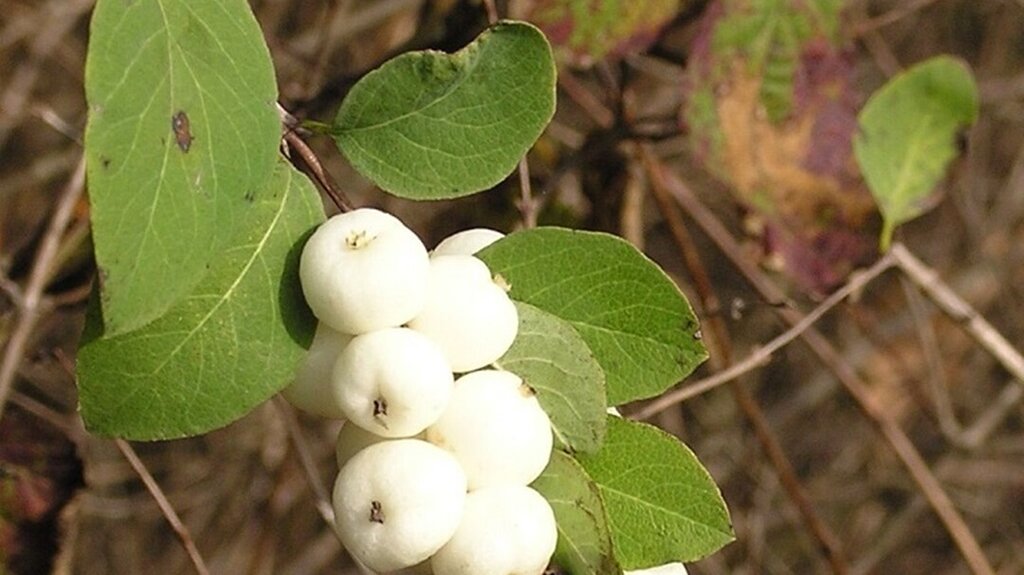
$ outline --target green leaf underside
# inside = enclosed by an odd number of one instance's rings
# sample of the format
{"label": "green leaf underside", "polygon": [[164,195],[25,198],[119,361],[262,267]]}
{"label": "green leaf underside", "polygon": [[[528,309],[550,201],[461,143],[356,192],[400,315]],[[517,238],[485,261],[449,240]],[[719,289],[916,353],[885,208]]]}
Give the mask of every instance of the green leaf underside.
{"label": "green leaf underside", "polygon": [[573,451],[592,452],[598,449],[604,436],[606,403],[605,396],[604,373],[584,341],[568,322],[523,302],[515,302],[519,315],[519,330],[513,346],[496,364],[499,368],[517,374],[536,391],[538,400],[551,420],[556,440],[561,448]]}
{"label": "green leaf underside", "polygon": [[652,426],[609,416],[607,435],[601,451],[594,455],[579,455],[578,460],[596,484],[605,505],[617,560],[624,569],[640,569],[675,561],[690,562],[709,555],[734,539],[727,508],[712,478],[690,450],[675,438]]}
{"label": "green leaf underside", "polygon": [[275,108],[276,86],[271,60],[258,25],[245,0],[155,0],[136,2],[100,0],[93,11],[85,83],[90,112],[85,139],[93,237],[101,281],[101,304],[108,334],[134,330],[162,315],[201,281],[210,263],[248,214],[249,200],[271,174],[281,129]]}
{"label": "green leaf underside", "polygon": [[617,564],[613,553],[611,537],[605,511],[597,487],[578,462],[565,453],[555,451],[548,466],[532,486],[547,499],[554,511],[558,528],[558,541],[553,560],[564,572],[573,575],[621,575],[622,571]]}
{"label": "green leaf underside", "polygon": [[542,33],[529,24],[503,21],[482,33],[475,41],[453,55],[435,51],[410,52],[394,58],[360,80],[346,96],[335,119],[332,134],[341,151],[359,172],[383,189],[398,196],[422,200],[460,197],[492,187],[509,175],[551,119],[555,105],[555,66],[550,47]]}
{"label": "green leaf underside", "polygon": [[88,429],[95,433],[147,440],[195,435],[229,424],[287,385],[312,336],[314,324],[302,298],[297,271],[302,238],[323,219],[319,197],[308,181],[282,161],[253,206],[253,217],[211,264],[211,271],[193,291],[160,318],[141,329],[125,334],[110,336],[101,333],[102,322],[94,305],[89,316],[78,361],[81,413]]}
{"label": "green leaf underside", "polygon": [[955,58],[940,56],[920,64],[894,77],[871,97],[858,117],[859,132],[854,141],[854,149],[859,166],[879,206],[885,221],[882,239],[883,248],[887,247],[896,226],[915,218],[931,207],[934,188],[943,176],[949,164],[959,154],[956,142],[958,132],[975,121],[979,106],[977,90],[972,74],[966,65]]}
{"label": "green leaf underside", "polygon": [[659,394],[691,373],[706,357],[706,352],[698,337],[698,322],[689,304],[677,287],[656,265],[625,240],[608,234],[555,228],[537,228],[511,234],[477,254],[498,274],[502,275],[511,286],[510,296],[569,322],[584,340],[605,372],[608,405],[617,405]]}

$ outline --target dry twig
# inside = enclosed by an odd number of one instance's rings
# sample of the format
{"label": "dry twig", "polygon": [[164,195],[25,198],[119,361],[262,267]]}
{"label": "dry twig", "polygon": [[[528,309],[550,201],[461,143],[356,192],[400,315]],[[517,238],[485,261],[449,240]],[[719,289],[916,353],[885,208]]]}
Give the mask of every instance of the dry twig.
{"label": "dry twig", "polygon": [[[954,541],[972,572],[978,575],[994,575],[995,571],[957,509],[914,445],[891,416],[870,393],[867,385],[820,331],[811,326],[801,333],[802,338],[825,365],[832,371],[894,450]],[[752,262],[748,261],[741,248],[731,234],[680,179],[666,173],[669,190],[678,204],[690,215],[723,252],[765,301],[782,301],[786,295]],[[788,308],[776,308],[780,316],[791,326],[799,324],[805,317],[800,311]],[[900,256],[893,250],[893,257],[900,261]]]}
{"label": "dry twig", "polygon": [[137,473],[177,536],[189,557],[196,570],[200,575],[209,575],[209,571],[193,540],[189,531],[173,508],[160,487],[139,458],[129,443],[122,439],[113,439],[116,445],[133,469]]}
{"label": "dry twig", "polygon": [[308,444],[291,407],[284,399],[276,395],[273,399],[274,405],[285,424],[288,434],[291,439],[302,468],[315,497],[315,505],[318,512],[334,533],[335,523],[334,513],[330,495],[325,485],[319,476],[314,459],[310,451]]}
{"label": "dry twig", "polygon": [[28,282],[18,301],[18,319],[7,343],[0,366],[0,418],[2,418],[5,404],[12,390],[16,374],[20,366],[31,334],[40,317],[40,307],[51,265],[58,250],[61,238],[73,214],[76,205],[83,191],[85,175],[85,159],[83,155],[60,196],[57,205],[34,260]]}

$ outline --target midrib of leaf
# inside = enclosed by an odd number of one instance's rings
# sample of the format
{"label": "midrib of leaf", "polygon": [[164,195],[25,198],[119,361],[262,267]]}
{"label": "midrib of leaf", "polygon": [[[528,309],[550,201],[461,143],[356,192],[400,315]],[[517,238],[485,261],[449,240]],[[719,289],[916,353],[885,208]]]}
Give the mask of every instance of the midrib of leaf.
{"label": "midrib of leaf", "polygon": [[667,508],[656,505],[641,498],[608,486],[604,483],[597,483],[600,490],[615,494],[634,502],[645,508],[675,517],[695,526],[703,527],[709,530],[731,537],[731,533],[722,531],[715,527],[706,523],[700,522],[673,511]]}
{"label": "midrib of leaf", "polygon": [[927,132],[933,118],[933,114],[929,114],[922,117],[922,121],[913,135],[909,137],[911,144],[907,150],[907,154],[898,174],[897,181],[894,186],[893,197],[904,201],[904,195],[909,187],[908,182],[912,173],[911,168],[921,165],[917,158],[928,148],[924,138],[919,137],[919,134]]}
{"label": "midrib of leaf", "polygon": [[161,371],[171,359],[173,359],[176,355],[193,336],[204,327],[207,322],[219,309],[223,304],[230,300],[238,286],[246,276],[251,268],[262,252],[265,245],[275,229],[284,210],[290,190],[290,181],[293,175],[289,170],[288,175],[289,186],[285,186],[277,211],[260,240],[254,247],[253,253],[224,294],[220,296],[205,316],[183,337],[181,341],[153,371],[147,375],[152,376]]}

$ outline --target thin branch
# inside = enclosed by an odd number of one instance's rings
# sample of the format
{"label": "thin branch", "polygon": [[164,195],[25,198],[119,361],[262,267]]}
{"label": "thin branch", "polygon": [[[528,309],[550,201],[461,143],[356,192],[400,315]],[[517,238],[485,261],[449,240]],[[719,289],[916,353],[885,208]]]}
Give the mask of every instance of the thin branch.
{"label": "thin branch", "polygon": [[910,313],[916,328],[921,350],[924,356],[928,374],[926,379],[940,429],[949,440],[957,444],[962,444],[962,427],[957,419],[949,394],[948,385],[940,354],[939,344],[921,295],[905,275],[900,275],[900,283],[905,295]]}
{"label": "thin branch", "polygon": [[862,22],[855,25],[849,35],[849,39],[855,39],[860,37],[896,22],[925,7],[936,2],[938,0],[917,0],[903,3],[897,5],[898,7],[880,16]]}
{"label": "thin branch", "polygon": [[61,194],[34,261],[27,284],[19,299],[17,323],[10,336],[0,364],[0,418],[2,418],[5,405],[12,390],[15,378],[22,361],[29,338],[40,316],[42,297],[54,258],[58,250],[61,238],[74,212],[74,208],[83,192],[85,175],[85,159],[83,155]]}
{"label": "thin branch", "polygon": [[280,395],[273,398],[273,403],[284,423],[294,446],[304,473],[316,499],[315,504],[318,512],[329,527],[334,531],[335,527],[335,518],[330,495],[325,485],[319,476],[314,459],[309,449],[308,444],[291,407]]}
{"label": "thin branch", "polygon": [[140,478],[154,499],[183,546],[197,572],[201,575],[209,575],[209,571],[193,540],[189,531],[173,508],[160,487],[139,458],[129,443],[119,438],[113,441]]}
{"label": "thin branch", "polygon": [[486,10],[488,21],[491,25],[495,24],[499,19],[499,14],[494,0],[483,0],[483,4]]}
{"label": "thin branch", "polygon": [[520,198],[516,204],[521,214],[521,217],[524,228],[530,229],[537,226],[538,215],[540,203],[537,199],[533,197],[530,176],[529,165],[525,155],[520,161],[518,167],[518,173],[520,184]]}
{"label": "thin branch", "polygon": [[899,267],[940,309],[963,327],[967,333],[975,339],[978,344],[992,355],[1020,384],[1024,384],[1024,356],[1008,342],[1004,336],[987,321],[968,303],[943,282],[936,271],[930,268],[913,255],[903,244],[897,242],[892,245],[892,253]]}
{"label": "thin branch", "polygon": [[612,111],[578,80],[569,72],[558,75],[558,84],[566,94],[572,100],[602,129],[610,129],[615,123],[615,116]]}
{"label": "thin branch", "polygon": [[792,327],[752,353],[748,357],[724,370],[685,387],[665,394],[631,416],[637,419],[646,419],[667,408],[733,380],[768,363],[774,354],[810,329],[828,312],[851,295],[858,292],[884,272],[896,265],[895,260],[889,253],[880,258],[867,270],[852,275],[848,282],[829,296],[811,312],[801,317]]}
{"label": "thin branch", "polygon": [[[972,572],[978,575],[994,575],[995,571],[960,514],[923,458],[892,416],[878,403],[868,386],[821,332],[812,326],[801,333],[802,338],[825,365],[832,371],[891,446],[944,525]],[[756,265],[747,259],[738,243],[716,217],[702,204],[688,187],[671,174],[666,174],[670,192],[679,204],[715,243],[765,301],[783,301],[786,295]],[[805,316],[791,307],[776,308],[778,314],[791,326],[797,326]],[[893,257],[899,259],[899,255],[894,253]]]}
{"label": "thin branch", "polygon": [[[738,382],[733,381],[730,388],[737,403],[750,423],[780,482],[797,509],[807,529],[816,540],[830,564],[834,573],[841,575],[849,572],[849,567],[838,538],[819,516],[800,482],[796,472],[775,435],[764,413],[750,392]],[[637,144],[638,153],[649,175],[650,187],[682,255],[704,309],[718,310],[721,306],[698,250],[666,188],[664,169],[647,144]],[[732,347],[728,329],[719,313],[710,313],[708,321],[708,335],[705,339],[712,351],[710,358],[713,366],[720,368],[732,361]]]}
{"label": "thin branch", "polygon": [[319,158],[297,132],[300,121],[278,103],[277,108],[284,129],[283,136],[288,150],[294,150],[302,160],[307,173],[330,198],[337,208],[342,212],[352,211],[355,207],[331,175],[324,167]]}

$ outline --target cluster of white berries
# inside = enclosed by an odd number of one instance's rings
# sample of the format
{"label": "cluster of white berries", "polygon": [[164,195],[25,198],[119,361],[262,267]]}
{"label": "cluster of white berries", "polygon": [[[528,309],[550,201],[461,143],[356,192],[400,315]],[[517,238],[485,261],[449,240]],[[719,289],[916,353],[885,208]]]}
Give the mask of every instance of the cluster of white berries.
{"label": "cluster of white berries", "polygon": [[372,209],[360,209],[330,218],[307,241],[300,260],[300,277],[307,302],[320,322],[310,350],[292,385],[282,393],[294,406],[322,416],[347,420],[339,434],[336,454],[340,470],[334,486],[333,498],[338,536],[353,558],[376,573],[430,573],[440,575],[542,574],[552,555],[558,538],[554,516],[548,501],[527,485],[537,478],[549,462],[553,441],[551,424],[531,388],[516,375],[489,367],[510,348],[518,333],[518,315],[504,282],[473,254],[503,236],[491,230],[473,230],[450,236],[429,254],[418,237],[394,216]]}

